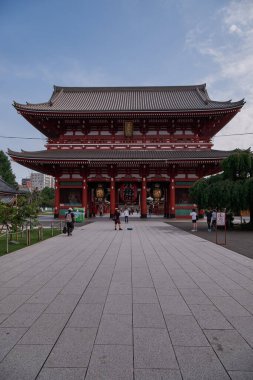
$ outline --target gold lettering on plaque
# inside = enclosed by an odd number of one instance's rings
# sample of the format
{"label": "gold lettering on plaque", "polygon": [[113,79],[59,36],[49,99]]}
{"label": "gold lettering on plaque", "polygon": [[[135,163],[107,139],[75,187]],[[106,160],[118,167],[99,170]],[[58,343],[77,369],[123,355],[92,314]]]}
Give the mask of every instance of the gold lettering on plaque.
{"label": "gold lettering on plaque", "polygon": [[132,137],[133,135],[133,122],[129,121],[125,121],[127,122],[124,122],[124,131],[125,137]]}

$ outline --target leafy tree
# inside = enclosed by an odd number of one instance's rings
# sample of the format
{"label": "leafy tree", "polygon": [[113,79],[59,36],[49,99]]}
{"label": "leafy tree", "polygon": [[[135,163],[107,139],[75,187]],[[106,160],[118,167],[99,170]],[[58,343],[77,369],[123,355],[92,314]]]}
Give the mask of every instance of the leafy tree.
{"label": "leafy tree", "polygon": [[38,199],[33,198],[32,195],[27,195],[23,196],[19,196],[17,199],[17,203],[15,206],[8,204],[0,203],[0,224],[7,227],[7,229],[13,232],[17,231],[20,228],[25,224],[30,223],[37,221],[38,212],[39,210],[38,203]]}
{"label": "leafy tree", "polygon": [[199,205],[200,208],[224,208],[238,214],[241,210],[250,209],[250,223],[253,223],[253,153],[249,150],[237,150],[222,162],[223,173],[221,174],[202,179],[196,182],[190,191],[191,200]]}
{"label": "leafy tree", "polygon": [[15,179],[16,179],[15,175],[13,174],[10,161],[6,154],[1,150],[0,151],[0,175],[5,182],[14,187],[17,189],[18,187],[18,185]]}
{"label": "leafy tree", "polygon": [[53,208],[54,206],[54,204],[55,192],[53,188],[45,187],[40,193],[40,198],[39,203],[40,207],[49,207]]}

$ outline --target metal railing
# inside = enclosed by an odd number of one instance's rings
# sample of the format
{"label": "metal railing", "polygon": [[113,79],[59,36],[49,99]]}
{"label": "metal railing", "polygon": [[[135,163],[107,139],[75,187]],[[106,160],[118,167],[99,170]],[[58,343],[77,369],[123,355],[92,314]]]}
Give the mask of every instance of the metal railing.
{"label": "metal railing", "polygon": [[0,255],[2,254],[9,253],[10,251],[10,245],[17,245],[22,244],[22,247],[18,248],[17,249],[23,248],[24,246],[28,246],[38,242],[44,240],[45,234],[45,230],[50,230],[50,236],[47,236],[47,238],[51,237],[62,232],[63,224],[63,221],[51,222],[49,227],[40,224],[36,226],[33,226],[29,223],[24,226],[22,226],[19,230],[15,231],[11,231],[7,229],[0,234]]}

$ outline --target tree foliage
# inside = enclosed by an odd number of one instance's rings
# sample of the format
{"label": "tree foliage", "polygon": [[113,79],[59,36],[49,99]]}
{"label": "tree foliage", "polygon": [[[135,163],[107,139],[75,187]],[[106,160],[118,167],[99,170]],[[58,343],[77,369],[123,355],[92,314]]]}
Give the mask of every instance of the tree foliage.
{"label": "tree foliage", "polygon": [[18,188],[18,184],[17,184],[15,175],[13,174],[10,161],[6,154],[1,150],[0,151],[0,175],[5,182],[17,189]]}
{"label": "tree foliage", "polygon": [[250,209],[250,222],[253,223],[253,153],[249,150],[237,150],[222,162],[223,173],[221,174],[202,179],[196,182],[190,190],[190,195],[193,202],[198,204],[199,208],[205,209],[208,208],[217,208],[230,210],[234,213],[239,214],[241,210]]}
{"label": "tree foliage", "polygon": [[45,187],[40,193],[40,198],[39,203],[40,207],[48,207],[53,208],[54,204],[55,192],[53,188]]}
{"label": "tree foliage", "polygon": [[17,204],[14,206],[10,204],[0,203],[0,223],[2,226],[6,226],[8,230],[12,231],[16,231],[24,225],[28,223],[30,224],[35,222],[37,219],[39,209],[38,202],[38,198],[35,198],[33,194],[28,194],[24,196],[19,196],[17,199]]}

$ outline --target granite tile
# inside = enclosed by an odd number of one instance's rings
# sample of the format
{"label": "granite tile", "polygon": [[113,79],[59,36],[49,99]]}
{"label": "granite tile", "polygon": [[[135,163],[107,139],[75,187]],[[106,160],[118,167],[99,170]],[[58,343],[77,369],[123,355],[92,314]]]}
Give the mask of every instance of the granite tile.
{"label": "granite tile", "polygon": [[127,294],[123,295],[113,294],[109,294],[106,300],[104,311],[104,313],[117,314],[132,314],[132,296]]}
{"label": "granite tile", "polygon": [[133,380],[133,351],[132,346],[120,345],[95,345],[92,354],[90,363],[85,380]]}
{"label": "granite tile", "polygon": [[74,311],[67,325],[69,327],[98,327],[99,325],[103,309],[103,304],[79,304]]}
{"label": "granite tile", "polygon": [[206,338],[205,335],[201,329],[193,316],[169,315],[165,315],[165,320],[173,346],[175,345],[182,346],[209,346],[209,343]]}
{"label": "granite tile", "polygon": [[97,330],[96,328],[65,328],[59,339],[56,344],[49,356],[45,364],[45,367],[72,367],[76,368],[83,367],[87,367],[89,362],[90,357]]}
{"label": "granite tile", "polygon": [[240,334],[247,342],[253,349],[253,316],[249,317],[230,317],[229,320],[232,325]]}
{"label": "granite tile", "polygon": [[253,371],[253,351],[252,349],[239,334],[237,331],[231,330],[206,330],[205,333],[210,343],[224,366],[227,370],[244,371]]}
{"label": "granite tile", "polygon": [[131,295],[132,293],[132,288],[131,284],[123,284],[120,282],[116,282],[112,281],[110,285],[109,292],[109,294],[127,294]]}
{"label": "granite tile", "polygon": [[1,324],[1,327],[31,327],[32,325],[45,309],[47,305],[41,304],[32,304],[26,303],[22,305],[12,314]]}
{"label": "granite tile", "polygon": [[202,329],[234,329],[231,325],[218,309],[213,305],[191,305],[189,306],[192,312],[199,324]]}
{"label": "granite tile", "polygon": [[6,297],[0,302],[0,314],[10,314],[14,312],[17,309],[24,303],[29,299],[30,295],[15,295],[11,294]]}
{"label": "granite tile", "polygon": [[25,328],[5,328],[1,327],[0,330],[0,362],[5,356],[12,348],[21,338],[25,333],[28,330]]}
{"label": "granite tile", "polygon": [[39,290],[31,297],[29,299],[27,302],[28,303],[37,303],[48,304],[52,302],[55,297],[56,297],[60,290],[57,288],[48,288],[44,287]]}
{"label": "granite tile", "polygon": [[160,304],[133,304],[133,323],[134,327],[166,328],[165,327],[165,323],[161,309],[159,305]]}
{"label": "granite tile", "polygon": [[226,316],[251,316],[249,312],[235,300],[231,297],[227,296],[229,297],[212,297],[212,300],[216,307]]}
{"label": "granite tile", "polygon": [[134,372],[135,376],[135,380],[182,380],[182,378],[179,370],[175,370],[157,369],[135,369]]}
{"label": "granite tile", "polygon": [[107,288],[101,287],[88,287],[85,291],[83,295],[80,300],[80,303],[93,303],[97,304],[99,303],[104,304],[107,296],[107,292],[108,292]]}
{"label": "granite tile", "polygon": [[126,345],[132,345],[132,315],[128,314],[127,315],[119,314],[104,314],[101,321],[98,332],[95,344],[103,344],[107,345],[111,344]]}
{"label": "granite tile", "polygon": [[135,368],[170,369],[178,369],[176,358],[170,341],[168,333],[166,329],[150,328],[134,328],[134,362]]}
{"label": "granite tile", "polygon": [[249,372],[235,371],[230,371],[228,372],[231,379],[232,380],[252,380],[253,378],[253,372]]}
{"label": "granite tile", "polygon": [[73,295],[63,294],[58,294],[54,299],[49,305],[45,311],[45,313],[58,313],[56,314],[63,313],[72,313],[78,302],[80,297],[79,295],[71,294]]}
{"label": "granite tile", "polygon": [[192,315],[191,311],[184,300],[182,296],[161,296],[159,295],[160,304],[164,314],[184,315]]}
{"label": "granite tile", "polygon": [[229,376],[218,359],[211,347],[177,347],[176,345],[175,350],[179,366],[184,380],[201,380],[199,379],[208,380],[230,380]]}
{"label": "granite tile", "polygon": [[52,347],[47,345],[16,345],[5,358],[0,364],[0,380],[34,380],[38,374],[44,362]]}
{"label": "granite tile", "polygon": [[43,368],[38,377],[37,376],[37,380],[84,380],[86,371],[86,368]]}
{"label": "granite tile", "polygon": [[44,344],[54,344],[61,332],[69,317],[69,314],[54,314],[52,317],[52,314],[42,314],[31,327],[23,337],[20,342],[22,344],[28,344],[32,345],[37,344],[39,345]]}
{"label": "granite tile", "polygon": [[158,303],[158,298],[157,296],[154,288],[143,288],[139,287],[137,288],[133,288],[133,303]]}

